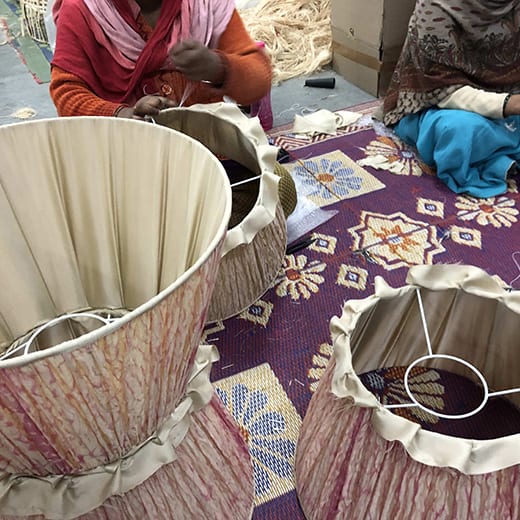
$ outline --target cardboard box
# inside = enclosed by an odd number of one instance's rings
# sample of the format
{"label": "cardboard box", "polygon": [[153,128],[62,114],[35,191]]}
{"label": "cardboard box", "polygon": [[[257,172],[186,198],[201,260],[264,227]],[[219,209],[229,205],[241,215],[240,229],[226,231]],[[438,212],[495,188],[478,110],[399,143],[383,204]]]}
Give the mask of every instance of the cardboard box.
{"label": "cardboard box", "polygon": [[333,47],[333,68],[348,81],[375,96],[384,96],[407,33],[409,19],[415,6],[416,0],[332,0],[332,10],[331,14]]}

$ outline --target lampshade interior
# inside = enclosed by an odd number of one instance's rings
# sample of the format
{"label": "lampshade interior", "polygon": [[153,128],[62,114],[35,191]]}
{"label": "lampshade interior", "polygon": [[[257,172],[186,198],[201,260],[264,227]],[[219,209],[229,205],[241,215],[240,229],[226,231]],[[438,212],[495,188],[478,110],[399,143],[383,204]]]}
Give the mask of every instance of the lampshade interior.
{"label": "lampshade interior", "polygon": [[[3,282],[3,296],[0,300],[0,349],[25,336],[36,327],[60,315],[81,310],[92,310],[99,315],[117,317],[143,304],[173,284],[216,246],[229,217],[229,182],[221,164],[208,150],[187,136],[152,124],[109,118],[62,118],[0,127],[0,184],[1,247],[0,278]],[[43,333],[38,339],[45,346],[72,338],[100,325],[95,319],[64,320],[61,325]]]}
{"label": "lampshade interior", "polygon": [[233,228],[242,222],[254,207],[258,199],[260,182],[256,179],[246,183],[242,181],[259,176],[261,172],[253,143],[248,139],[238,126],[209,112],[202,112],[177,109],[165,111],[157,117],[157,123],[186,134],[200,142],[223,161],[232,187],[232,211],[229,223],[229,228]]}
{"label": "lampshade interior", "polygon": [[[490,392],[520,388],[520,373],[515,368],[520,360],[519,337],[520,317],[499,300],[477,296],[458,289],[436,291],[421,289],[421,295],[433,353],[455,356],[468,362],[484,376]],[[357,375],[384,367],[408,366],[418,358],[429,354],[421,317],[417,295],[414,289],[398,297],[378,300],[377,304],[360,317],[351,338],[353,366]],[[467,376],[468,370],[460,363],[437,359],[428,361],[428,367],[448,370],[453,373]],[[506,396],[516,405],[520,405],[520,392]]]}

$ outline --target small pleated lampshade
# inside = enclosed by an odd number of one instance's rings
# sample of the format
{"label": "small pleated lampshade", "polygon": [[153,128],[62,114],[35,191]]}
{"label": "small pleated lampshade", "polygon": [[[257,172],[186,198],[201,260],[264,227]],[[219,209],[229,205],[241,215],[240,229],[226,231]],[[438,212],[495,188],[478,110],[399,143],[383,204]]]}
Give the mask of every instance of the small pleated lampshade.
{"label": "small pleated lampshade", "polygon": [[285,194],[287,212],[292,211],[297,200],[293,182],[288,173],[281,181],[276,172],[278,148],[270,145],[258,119],[245,116],[236,105],[220,103],[168,109],[161,112],[156,119],[159,124],[184,133],[198,140],[221,159],[234,162],[235,167],[228,170],[232,187],[232,212],[224,245],[215,288],[208,312],[208,322],[226,319],[243,311],[258,299],[271,286],[283,264],[287,240],[286,219],[279,193]]}
{"label": "small pleated lampshade", "polygon": [[415,266],[409,271],[406,286],[394,290],[376,277],[375,294],[365,299],[347,301],[341,316],[331,320],[334,354],[312,398],[301,428],[296,457],[297,494],[308,520],[359,518],[441,519],[480,518],[520,518],[519,480],[520,476],[520,379],[519,364],[520,293],[508,291],[496,280],[476,267],[456,265]]}

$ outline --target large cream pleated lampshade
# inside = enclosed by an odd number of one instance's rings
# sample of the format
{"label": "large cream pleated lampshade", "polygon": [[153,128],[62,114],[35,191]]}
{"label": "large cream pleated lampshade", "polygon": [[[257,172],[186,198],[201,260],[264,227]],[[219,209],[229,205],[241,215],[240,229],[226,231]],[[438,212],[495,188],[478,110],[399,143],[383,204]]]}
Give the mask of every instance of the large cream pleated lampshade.
{"label": "large cream pleated lampshade", "polygon": [[155,118],[158,124],[180,131],[198,140],[219,157],[231,160],[243,167],[232,180],[233,204],[229,227],[224,244],[215,289],[208,312],[208,321],[217,321],[236,315],[256,301],[272,284],[283,264],[287,239],[286,222],[279,195],[279,182],[292,182],[291,178],[281,179],[275,174],[276,160],[278,149],[268,143],[265,133],[256,118],[251,119],[244,115],[237,106],[229,103],[217,103],[164,110]]}
{"label": "large cream pleated lampshade", "polygon": [[199,345],[231,211],[231,191],[225,170],[206,148],[186,135],[143,122],[110,118],[61,118],[0,127],[0,228],[2,293],[0,299],[0,518],[103,519],[146,519],[226,518],[231,509],[240,518],[250,517],[254,495],[251,462],[238,428],[214,393],[208,374],[218,355],[214,348]]}
{"label": "large cream pleated lampshade", "polygon": [[365,299],[347,301],[341,316],[331,320],[334,355],[311,401],[300,432],[296,457],[296,478],[299,499],[307,519],[385,518],[416,519],[520,519],[519,481],[520,475],[520,376],[519,365],[520,293],[508,291],[494,278],[476,267],[457,265],[415,266],[409,271],[406,286],[392,289],[380,278],[376,278],[375,294]]}

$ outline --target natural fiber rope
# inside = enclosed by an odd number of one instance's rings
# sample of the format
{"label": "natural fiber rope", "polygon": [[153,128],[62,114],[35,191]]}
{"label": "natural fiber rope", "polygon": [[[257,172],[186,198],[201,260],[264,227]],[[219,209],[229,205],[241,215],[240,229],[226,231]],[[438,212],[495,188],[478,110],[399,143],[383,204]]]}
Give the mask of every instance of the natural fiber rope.
{"label": "natural fiber rope", "polygon": [[331,0],[261,0],[256,7],[241,10],[240,13],[253,39],[265,42],[266,48],[272,59],[274,76],[272,80],[276,83],[298,76],[314,72],[331,61],[332,53],[331,19]]}

